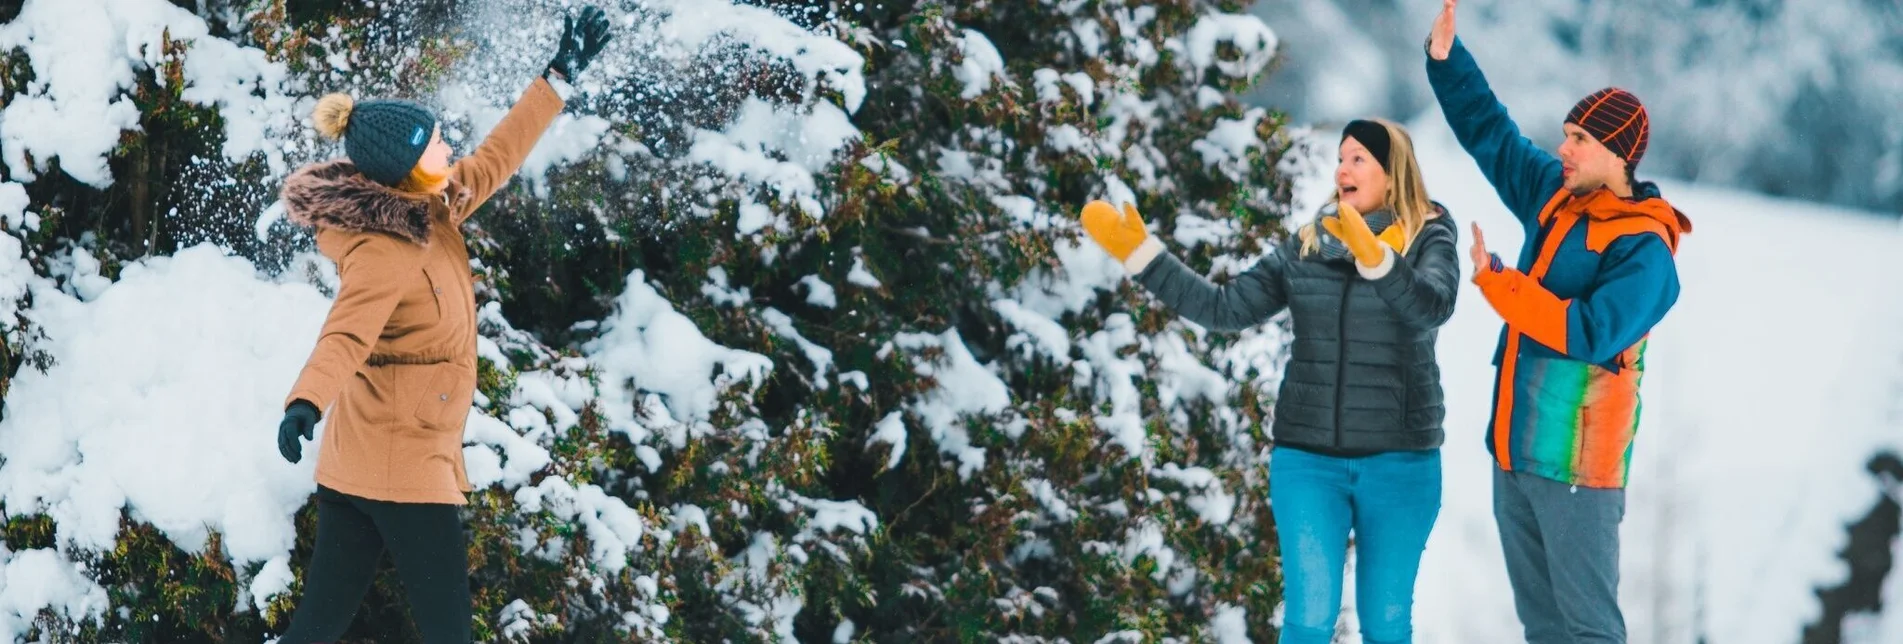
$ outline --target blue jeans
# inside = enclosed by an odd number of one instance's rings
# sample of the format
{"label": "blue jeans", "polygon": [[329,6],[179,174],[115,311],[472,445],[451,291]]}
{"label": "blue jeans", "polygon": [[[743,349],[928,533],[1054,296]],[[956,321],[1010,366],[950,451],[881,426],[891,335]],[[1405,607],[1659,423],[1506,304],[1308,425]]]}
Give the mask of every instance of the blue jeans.
{"label": "blue jeans", "polygon": [[1386,453],[1356,458],[1338,458],[1287,447],[1275,447],[1270,466],[1270,499],[1282,557],[1285,609],[1279,644],[1330,644],[1340,607],[1349,535],[1352,529],[1357,547],[1357,607],[1363,640],[1368,644],[1411,643],[1413,593],[1421,557],[1439,510],[1442,484],[1440,450]]}

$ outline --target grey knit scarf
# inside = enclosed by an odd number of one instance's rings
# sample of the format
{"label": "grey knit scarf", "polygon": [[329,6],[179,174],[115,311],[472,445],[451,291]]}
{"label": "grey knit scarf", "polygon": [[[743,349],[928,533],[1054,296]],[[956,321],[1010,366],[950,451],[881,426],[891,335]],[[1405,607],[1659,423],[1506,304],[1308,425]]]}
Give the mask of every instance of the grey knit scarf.
{"label": "grey knit scarf", "polygon": [[[1353,261],[1352,252],[1343,241],[1332,234],[1319,223],[1321,218],[1338,215],[1337,205],[1332,202],[1324,206],[1316,221],[1315,230],[1318,247],[1312,256],[1323,261]],[[1390,209],[1385,207],[1372,212],[1364,213],[1363,216],[1373,234],[1380,235],[1395,222],[1395,213]]]}

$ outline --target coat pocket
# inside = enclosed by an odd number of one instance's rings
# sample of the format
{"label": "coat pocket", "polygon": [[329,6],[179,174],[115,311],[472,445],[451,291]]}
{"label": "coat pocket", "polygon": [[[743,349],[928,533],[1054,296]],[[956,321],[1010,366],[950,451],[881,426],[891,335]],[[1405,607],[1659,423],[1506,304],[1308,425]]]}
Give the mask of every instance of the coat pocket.
{"label": "coat pocket", "polygon": [[1582,414],[1591,365],[1575,360],[1523,354],[1519,358],[1513,385],[1512,424],[1515,458],[1530,460],[1552,467],[1573,467],[1583,447]]}
{"label": "coat pocket", "polygon": [[344,423],[356,426],[373,426],[398,421],[401,407],[407,400],[403,388],[404,384],[394,365],[367,365],[356,373],[341,393],[334,416],[349,418]]}
{"label": "coat pocket", "polygon": [[451,284],[447,277],[439,267],[426,264],[423,268],[426,285],[429,290],[429,297],[435,316],[432,320],[442,320],[447,316],[450,310],[450,292]]}
{"label": "coat pocket", "polygon": [[450,431],[460,431],[464,426],[473,398],[474,374],[465,374],[466,368],[453,363],[430,364],[427,383],[415,404],[414,415],[426,428]]}
{"label": "coat pocket", "polygon": [[1595,486],[1619,486],[1624,484],[1629,452],[1635,439],[1639,420],[1641,371],[1629,368],[1615,372],[1596,366],[1591,366],[1580,417],[1581,441],[1579,468],[1582,481]]}

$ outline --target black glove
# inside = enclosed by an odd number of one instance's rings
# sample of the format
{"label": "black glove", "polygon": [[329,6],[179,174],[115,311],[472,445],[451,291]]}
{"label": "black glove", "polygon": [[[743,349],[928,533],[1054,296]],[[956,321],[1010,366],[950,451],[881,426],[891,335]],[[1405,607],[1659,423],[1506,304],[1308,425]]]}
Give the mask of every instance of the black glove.
{"label": "black glove", "polygon": [[300,438],[309,439],[313,437],[314,426],[319,419],[319,413],[315,405],[299,399],[287,409],[278,429],[278,441],[281,454],[289,462],[294,464],[301,461],[302,449]]}
{"label": "black glove", "polygon": [[558,72],[566,82],[574,82],[580,73],[584,71],[605,46],[611,37],[609,33],[610,22],[605,12],[593,5],[583,7],[579,17],[569,16],[564,17],[565,24],[558,51],[545,72]]}

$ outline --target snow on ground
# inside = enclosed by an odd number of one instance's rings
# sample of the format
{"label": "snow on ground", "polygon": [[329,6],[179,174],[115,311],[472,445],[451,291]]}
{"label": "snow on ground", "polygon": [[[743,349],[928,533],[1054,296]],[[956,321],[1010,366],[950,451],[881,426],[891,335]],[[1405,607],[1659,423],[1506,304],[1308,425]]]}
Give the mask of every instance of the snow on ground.
{"label": "snow on ground", "polygon": [[[1643,391],[1645,402],[1623,528],[1622,601],[1632,642],[1689,643],[1702,631],[1710,642],[1788,644],[1820,612],[1813,589],[1840,581],[1847,572],[1837,557],[1847,523],[1869,509],[1877,488],[1862,466],[1879,447],[1903,449],[1903,429],[1890,413],[1903,378],[1903,274],[1894,269],[1892,256],[1903,236],[1896,219],[1668,182],[1663,193],[1695,222],[1679,254],[1683,296],[1652,337]],[[1428,643],[1521,641],[1491,510],[1491,466],[1483,443],[1499,320],[1474,288],[1464,285],[1456,315],[1439,336],[1439,354],[1449,401],[1443,510],[1425,556],[1416,601],[1417,641]],[[1467,223],[1480,222],[1492,248],[1510,257],[1522,242],[1520,229],[1435,112],[1413,126],[1432,196],[1446,204],[1462,227],[1461,252],[1472,242]]]}

